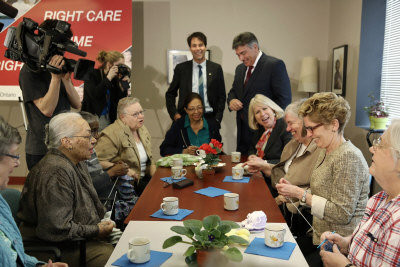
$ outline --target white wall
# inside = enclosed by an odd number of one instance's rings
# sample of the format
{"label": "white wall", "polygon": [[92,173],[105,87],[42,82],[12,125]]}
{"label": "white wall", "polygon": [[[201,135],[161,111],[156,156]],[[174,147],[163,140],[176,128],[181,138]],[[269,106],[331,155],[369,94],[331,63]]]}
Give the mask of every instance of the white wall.
{"label": "white wall", "polygon": [[[235,67],[240,63],[231,47],[234,36],[245,31],[251,31],[257,36],[262,51],[270,55],[283,59],[286,65],[291,82],[294,98],[307,97],[305,93],[297,93],[297,87],[301,57],[313,55],[320,59],[320,88],[323,92],[326,88],[327,62],[328,58],[329,0],[271,0],[267,1],[257,0],[241,1],[237,0],[201,1],[176,0],[166,1],[133,1],[133,21],[134,25],[133,40],[134,82],[133,93],[141,99],[143,107],[147,110],[145,124],[151,130],[155,155],[159,154],[158,147],[170,125],[171,121],[166,111],[164,95],[168,87],[166,78],[167,72],[167,64],[166,55],[168,49],[188,49],[186,41],[187,36],[194,31],[202,31],[208,37],[208,47],[211,51],[211,59],[222,65],[224,73],[227,93],[230,89],[233,81]],[[232,152],[236,146],[236,132],[235,113],[230,113],[226,109],[222,123],[222,134],[225,152]]]}

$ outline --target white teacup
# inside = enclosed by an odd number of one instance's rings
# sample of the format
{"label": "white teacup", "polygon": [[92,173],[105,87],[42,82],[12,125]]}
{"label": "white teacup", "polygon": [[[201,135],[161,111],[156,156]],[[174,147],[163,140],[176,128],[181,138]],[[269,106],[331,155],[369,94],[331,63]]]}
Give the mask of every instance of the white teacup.
{"label": "white teacup", "polygon": [[166,197],[164,198],[163,199],[163,203],[161,203],[160,207],[164,214],[169,215],[176,215],[179,211],[179,199],[176,197]]}
{"label": "white teacup", "polygon": [[232,152],[231,155],[231,161],[236,163],[239,162],[240,162],[241,158],[241,152]]}
{"label": "white teacup", "polygon": [[224,196],[224,208],[227,210],[237,210],[239,207],[239,194],[235,193],[225,193]]}
{"label": "white teacup", "polygon": [[173,166],[176,167],[183,167],[183,160],[180,158],[174,158],[173,161]]}
{"label": "white teacup", "polygon": [[283,246],[284,242],[284,239],[286,231],[285,227],[281,225],[271,224],[272,225],[267,225],[265,229],[265,244],[270,247],[277,248]]}
{"label": "white teacup", "polygon": [[150,260],[150,241],[148,238],[144,237],[137,237],[129,240],[129,249],[127,253],[127,256],[130,261],[137,264],[144,263]]}
{"label": "white teacup", "polygon": [[245,169],[239,166],[234,166],[236,167],[232,167],[232,179],[236,180],[240,180],[243,179],[244,170]]}
{"label": "white teacup", "polygon": [[187,170],[182,168],[182,166],[175,166],[171,168],[172,174],[172,179],[180,179],[187,174]]}
{"label": "white teacup", "polygon": [[205,158],[206,157],[206,153],[205,150],[199,149],[200,150],[196,150],[196,154],[202,158]]}

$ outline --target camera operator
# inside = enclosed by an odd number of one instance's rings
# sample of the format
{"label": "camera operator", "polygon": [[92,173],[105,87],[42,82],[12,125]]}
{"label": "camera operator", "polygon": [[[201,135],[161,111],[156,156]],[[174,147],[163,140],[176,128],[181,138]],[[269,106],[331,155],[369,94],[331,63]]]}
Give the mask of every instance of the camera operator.
{"label": "camera operator", "polygon": [[82,111],[86,111],[99,116],[100,131],[110,124],[114,122],[116,119],[118,101],[122,98],[126,97],[129,86],[130,69],[124,64],[124,58],[123,54],[117,51],[100,51],[96,59],[102,64],[98,69],[94,69],[89,74],[84,84],[84,95],[82,103]]}
{"label": "camera operator", "polygon": [[[63,73],[59,74],[51,73],[47,70],[33,70],[24,63],[19,76],[19,84],[22,91],[28,121],[29,122],[25,148],[27,165],[29,170],[33,168],[34,165],[40,161],[47,151],[44,141],[45,137],[45,126],[50,120],[54,116],[64,111],[68,111],[72,107],[78,110],[81,106],[79,96],[72,83],[71,78],[71,73]],[[53,55],[48,64],[60,70],[65,63],[62,55]],[[48,19],[43,22],[39,27],[43,29],[50,30],[56,26],[58,20]],[[67,33],[72,38],[72,32],[70,29]]]}

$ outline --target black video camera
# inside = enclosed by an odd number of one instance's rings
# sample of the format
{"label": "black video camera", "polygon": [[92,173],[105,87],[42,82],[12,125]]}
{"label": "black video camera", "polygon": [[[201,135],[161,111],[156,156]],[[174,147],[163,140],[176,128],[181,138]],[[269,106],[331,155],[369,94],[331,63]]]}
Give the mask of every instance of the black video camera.
{"label": "black video camera", "polygon": [[119,74],[121,78],[123,78],[127,76],[130,78],[131,72],[131,70],[127,65],[123,64],[119,64],[118,67],[118,74]]}
{"label": "black video camera", "polygon": [[70,59],[64,58],[65,64],[61,70],[48,64],[51,58],[55,55],[62,55],[67,52],[85,57],[87,53],[79,49],[77,44],[70,40],[72,33],[70,30],[70,24],[64,21],[58,20],[52,20],[52,26],[44,28],[38,25],[38,23],[28,18],[24,17],[22,22],[16,27],[9,27],[4,44],[8,48],[5,52],[5,57],[15,61],[25,62],[32,71],[40,71],[46,69],[53,73],[59,74],[61,73],[74,72],[74,78],[80,80],[84,80],[86,75],[94,66],[95,62],[90,60],[80,59],[77,61]]}

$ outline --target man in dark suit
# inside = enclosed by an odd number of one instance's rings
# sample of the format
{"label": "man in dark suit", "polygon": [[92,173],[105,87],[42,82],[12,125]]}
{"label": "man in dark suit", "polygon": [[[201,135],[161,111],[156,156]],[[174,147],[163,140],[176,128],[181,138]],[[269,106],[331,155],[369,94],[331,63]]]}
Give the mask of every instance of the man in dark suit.
{"label": "man in dark suit", "polygon": [[[216,120],[219,126],[221,122],[225,106],[226,96],[223,72],[220,65],[205,59],[207,40],[205,35],[200,32],[194,32],[186,39],[194,59],[179,64],[175,67],[173,79],[165,95],[167,109],[171,118],[175,121],[185,114],[183,104],[186,97],[190,92],[195,92],[202,96],[205,105],[204,110],[204,116],[207,118],[212,118]],[[178,107],[176,108],[175,100],[179,89]]]}
{"label": "man in dark suit", "polygon": [[247,154],[253,134],[249,127],[248,120],[248,111],[250,100],[257,94],[263,94],[271,99],[283,109],[291,102],[291,92],[290,81],[283,61],[274,57],[268,56],[259,50],[258,40],[253,33],[248,32],[244,32],[234,38],[232,47],[235,51],[238,57],[243,63],[237,66],[233,83],[232,88],[228,94],[227,102],[230,111],[237,111],[237,150],[243,154]]}

